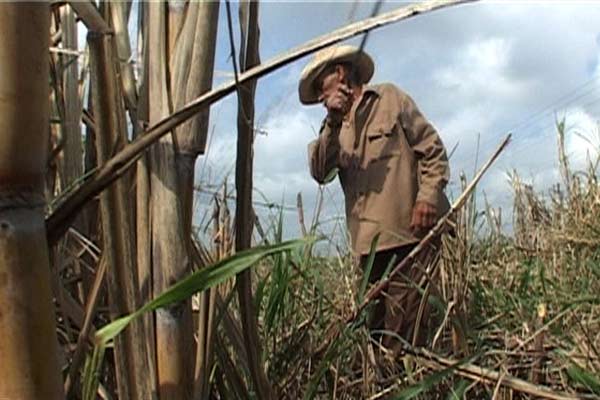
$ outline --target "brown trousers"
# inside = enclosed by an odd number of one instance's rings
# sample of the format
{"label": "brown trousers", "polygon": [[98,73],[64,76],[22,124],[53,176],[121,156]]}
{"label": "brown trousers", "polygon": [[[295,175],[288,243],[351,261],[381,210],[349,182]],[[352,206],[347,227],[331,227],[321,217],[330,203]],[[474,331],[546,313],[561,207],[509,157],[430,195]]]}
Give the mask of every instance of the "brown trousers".
{"label": "brown trousers", "polygon": [[[438,269],[436,264],[439,260],[440,241],[436,241],[421,251],[414,261],[408,264],[397,274],[392,276],[389,287],[380,297],[372,312],[367,324],[371,331],[385,331],[381,334],[374,332],[373,336],[376,340],[380,340],[385,347],[394,349],[398,343],[396,335],[414,345],[423,346],[428,342],[431,308],[428,300],[430,292],[436,294],[435,287]],[[395,256],[394,266],[390,267],[390,271],[408,255],[415,245],[407,245],[375,253],[376,254],[368,281],[373,284],[379,281]],[[360,265],[364,272],[368,256],[361,256]],[[431,276],[427,277],[425,272],[430,265],[434,266]]]}

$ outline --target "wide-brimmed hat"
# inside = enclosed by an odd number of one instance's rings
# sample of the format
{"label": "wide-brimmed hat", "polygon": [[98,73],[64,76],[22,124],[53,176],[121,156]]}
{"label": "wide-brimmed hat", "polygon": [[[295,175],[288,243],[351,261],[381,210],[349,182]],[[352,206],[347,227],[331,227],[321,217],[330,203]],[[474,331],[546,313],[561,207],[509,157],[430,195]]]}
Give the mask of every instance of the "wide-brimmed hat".
{"label": "wide-brimmed hat", "polygon": [[366,53],[351,45],[341,45],[339,46],[326,48],[316,53],[311,61],[306,65],[301,74],[299,85],[299,95],[300,101],[304,104],[314,104],[318,102],[318,94],[314,85],[314,81],[323,70],[328,66],[332,64],[350,62],[356,67],[361,84],[366,83],[370,80],[374,72],[374,64],[372,58]]}

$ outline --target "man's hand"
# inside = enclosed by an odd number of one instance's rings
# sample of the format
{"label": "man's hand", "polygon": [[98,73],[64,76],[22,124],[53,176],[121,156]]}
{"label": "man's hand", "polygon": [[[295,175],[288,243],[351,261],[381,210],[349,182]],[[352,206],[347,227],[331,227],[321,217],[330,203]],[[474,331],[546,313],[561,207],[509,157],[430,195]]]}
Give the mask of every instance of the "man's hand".
{"label": "man's hand", "polygon": [[327,118],[330,123],[335,126],[341,124],[344,117],[349,111],[352,103],[352,90],[346,85],[342,83],[338,83],[330,90],[322,94],[319,99],[324,105],[328,112]]}
{"label": "man's hand", "polygon": [[414,206],[412,216],[411,225],[410,227],[414,234],[415,233],[422,232],[432,227],[436,223],[437,211],[435,207],[428,203],[421,201],[417,201]]}

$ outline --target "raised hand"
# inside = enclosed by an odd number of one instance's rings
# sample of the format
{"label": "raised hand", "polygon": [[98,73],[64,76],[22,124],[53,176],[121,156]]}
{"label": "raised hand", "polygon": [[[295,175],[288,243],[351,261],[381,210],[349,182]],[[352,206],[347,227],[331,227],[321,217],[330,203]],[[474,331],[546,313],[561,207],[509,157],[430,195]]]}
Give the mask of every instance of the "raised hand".
{"label": "raised hand", "polygon": [[330,123],[337,125],[341,124],[344,117],[350,110],[352,103],[352,90],[344,83],[339,82],[332,85],[321,95],[319,99],[323,104],[327,110],[328,114],[327,117]]}

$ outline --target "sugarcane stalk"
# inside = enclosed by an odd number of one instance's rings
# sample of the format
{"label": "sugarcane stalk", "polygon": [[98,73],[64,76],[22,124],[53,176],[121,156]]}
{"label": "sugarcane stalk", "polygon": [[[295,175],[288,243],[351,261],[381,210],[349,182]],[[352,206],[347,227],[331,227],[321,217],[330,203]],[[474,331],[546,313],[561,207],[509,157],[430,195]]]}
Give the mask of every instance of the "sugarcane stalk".
{"label": "sugarcane stalk", "polygon": [[[108,296],[111,320],[133,312],[140,306],[138,279],[135,253],[135,243],[133,221],[128,193],[130,186],[126,178],[114,183],[101,194],[100,209],[103,227],[103,252],[107,265]],[[97,154],[99,163],[105,162],[116,149],[121,148],[127,141],[124,109],[122,105],[120,87],[117,76],[117,60],[114,53],[115,44],[113,36],[90,32],[88,38],[91,55],[91,72],[97,132],[96,137]],[[116,375],[120,399],[151,399],[152,389],[148,383],[144,330],[142,320],[133,322],[124,333],[115,340]]]}
{"label": "sugarcane stalk", "polygon": [[[254,113],[255,115],[254,99],[256,88],[256,80],[237,86],[238,104],[237,126],[238,130],[235,182],[236,187],[235,242],[235,251],[247,250],[251,246],[254,216],[252,204],[253,174]],[[236,285],[238,294],[244,341],[250,367],[250,373],[256,390],[260,399],[269,399],[273,398],[272,390],[265,373],[261,355],[261,346],[258,330],[257,312],[254,303],[251,271],[246,271],[236,276]],[[241,30],[241,45],[239,57],[240,72],[246,71],[260,64],[259,50],[258,1],[241,1],[239,17]],[[232,58],[236,58],[230,17],[229,20],[230,43],[232,52]],[[237,80],[238,72],[234,61],[234,71]],[[230,15],[229,2],[227,2],[228,13]]]}
{"label": "sugarcane stalk", "polygon": [[[168,115],[172,107],[180,107],[196,96],[211,89],[219,2],[168,2],[149,4],[149,40],[147,50],[149,100],[149,119],[151,123]],[[194,168],[197,156],[203,151],[208,127],[208,112],[204,111],[161,140],[149,154],[151,220],[150,233],[153,290],[156,295],[191,271],[191,238]],[[189,355],[194,354],[195,346],[192,330],[191,305],[189,300],[156,312],[156,348],[159,386],[161,398],[190,398],[192,394],[193,359]],[[200,381],[199,372],[203,375],[201,381],[205,381],[211,344],[211,334],[199,335],[198,345],[202,348],[202,372],[196,371],[196,387]],[[212,324],[208,323],[205,327],[212,330]]]}
{"label": "sugarcane stalk", "polygon": [[0,305],[0,399],[34,400],[39,399],[58,400],[63,399],[55,322],[55,312],[52,301],[48,248],[45,232],[44,219],[45,198],[44,194],[46,162],[48,154],[49,94],[48,78],[49,74],[48,54],[50,27],[49,4],[14,2],[0,2],[0,67],[2,71],[0,75],[0,157]]}
{"label": "sugarcane stalk", "polygon": [[[138,272],[138,280],[140,299],[143,305],[152,299],[152,263],[151,240],[150,201],[150,181],[148,155],[144,153],[137,162],[136,175],[136,251]],[[149,3],[140,2],[138,11],[139,15],[138,24],[140,42],[138,46],[141,62],[143,66],[138,85],[139,89],[138,103],[136,107],[136,114],[138,118],[138,124],[147,124],[149,120],[149,60],[148,56],[149,40],[148,32],[149,18]],[[157,392],[156,353],[155,324],[153,315],[149,313],[141,317],[146,337],[146,345],[148,372],[149,379],[151,379],[150,386]],[[133,133],[136,138],[140,133],[133,129]]]}
{"label": "sugarcane stalk", "polygon": [[96,7],[91,1],[87,0],[82,1],[80,0],[75,0],[67,2],[73,8],[89,31],[104,34],[109,34],[112,32],[109,26]]}
{"label": "sugarcane stalk", "polygon": [[[187,239],[183,233],[183,223],[181,201],[178,195],[178,182],[172,134],[161,139],[157,146],[153,147],[148,155],[148,160],[150,179],[150,236],[152,275],[152,290],[155,297],[175,282],[188,274],[191,268],[185,245]],[[194,350],[191,305],[190,301],[183,301],[157,311],[155,315],[155,327],[157,374],[160,399],[191,399],[193,362],[186,354]],[[169,102],[167,86],[168,70],[166,63],[168,59],[167,46],[167,10],[164,2],[148,2],[149,14],[148,26],[149,32],[148,62],[149,118],[150,123],[159,120],[169,113]]]}
{"label": "sugarcane stalk", "polygon": [[[61,160],[61,185],[63,189],[68,187],[78,180],[83,174],[83,145],[80,124],[82,109],[79,94],[78,57],[71,55],[61,55],[63,74],[63,85],[64,119],[61,125],[63,142],[62,146],[63,156]],[[77,50],[77,32],[74,12],[68,4],[61,8],[61,22],[63,49]]]}

